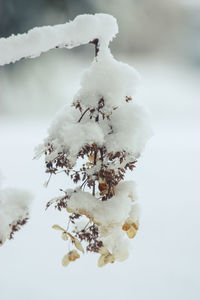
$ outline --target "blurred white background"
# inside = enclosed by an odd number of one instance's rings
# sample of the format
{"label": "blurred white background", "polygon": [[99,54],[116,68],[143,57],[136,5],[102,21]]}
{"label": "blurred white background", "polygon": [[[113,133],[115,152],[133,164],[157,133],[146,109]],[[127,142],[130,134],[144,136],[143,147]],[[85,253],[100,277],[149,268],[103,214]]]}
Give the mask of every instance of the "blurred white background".
{"label": "blurred white background", "polygon": [[142,208],[141,226],[138,235],[132,242],[132,250],[130,258],[125,262],[107,266],[101,269],[96,267],[97,255],[87,254],[66,269],[61,266],[61,259],[67,250],[64,241],[50,228],[54,223],[64,224],[67,216],[52,209],[45,211],[46,202],[53,197],[59,195],[59,188],[64,188],[71,183],[62,176],[53,177],[47,189],[42,186],[48,177],[45,171],[43,159],[33,162],[34,149],[44,138],[48,127],[56,112],[64,105],[70,105],[73,95],[78,88],[81,75],[85,68],[89,66],[93,58],[94,50],[91,45],[72,50],[54,50],[35,59],[23,61],[0,68],[0,132],[1,144],[0,157],[1,187],[11,186],[27,188],[35,195],[30,222],[16,235],[14,240],[6,243],[0,250],[0,294],[2,300],[67,300],[100,300],[104,299],[117,300],[125,299],[152,300],[200,300],[200,261],[199,257],[200,249],[200,194],[199,190],[200,182],[200,133],[200,1],[125,0],[99,1],[86,0],[78,1],[67,1],[39,0],[28,3],[26,1],[0,0],[0,36],[8,36],[12,33],[23,32],[34,26],[61,23],[74,18],[77,14],[103,12],[113,14],[118,20],[120,32],[111,47],[115,57],[135,67],[140,73],[142,78],[137,99],[145,104],[150,112],[155,135],[148,144],[131,177],[137,183],[139,200]]}

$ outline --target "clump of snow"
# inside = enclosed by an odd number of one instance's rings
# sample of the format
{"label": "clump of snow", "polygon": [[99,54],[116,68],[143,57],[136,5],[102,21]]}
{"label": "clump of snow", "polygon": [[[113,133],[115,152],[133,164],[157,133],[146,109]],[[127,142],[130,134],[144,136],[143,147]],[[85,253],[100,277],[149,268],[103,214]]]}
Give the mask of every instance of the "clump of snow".
{"label": "clump of snow", "polygon": [[105,144],[108,151],[109,152],[113,151],[114,152],[125,150],[126,151],[133,154],[136,158],[140,155],[144,148],[147,142],[152,135],[152,130],[150,124],[149,117],[144,107],[135,103],[126,103],[118,109],[113,112],[111,119],[113,134],[107,135],[105,138]]}
{"label": "clump of snow", "polygon": [[70,114],[65,114],[61,113],[58,118],[54,121],[52,125],[48,131],[48,137],[43,144],[46,146],[50,143],[54,146],[54,151],[51,155],[46,155],[46,161],[50,161],[57,156],[59,152],[63,152],[68,153],[68,159],[73,163],[76,158],[78,153],[84,145],[95,143],[100,146],[104,143],[104,134],[99,124],[98,123],[94,123],[90,121],[81,123],[77,122],[76,115]]}
{"label": "clump of snow", "polygon": [[[76,190],[76,192],[72,193],[70,198],[67,203],[69,208],[78,212],[80,210],[86,211],[94,218],[95,222],[101,224],[105,226],[114,223],[112,224],[118,223],[122,224],[127,218],[129,214],[133,200],[135,196],[134,182],[121,182],[116,186],[115,196],[114,196],[106,201],[100,201],[89,193],[81,190]],[[68,194],[68,191],[65,192]]]}
{"label": "clump of snow", "polygon": [[[132,67],[114,59],[108,47],[108,41],[117,33],[116,21],[112,16],[98,14],[93,16],[85,15],[77,17],[74,21],[70,23],[74,46],[76,43],[76,31],[78,27],[82,30],[78,33],[82,38],[84,30],[90,32],[92,24],[94,34],[99,40],[98,45],[99,49],[98,53],[89,69],[84,72],[81,82],[81,87],[74,97],[73,102],[76,107],[79,102],[83,110],[89,111],[80,119],[77,112],[65,111],[57,116],[49,130],[48,135],[38,153],[44,152],[51,144],[53,148],[53,152],[46,154],[46,162],[55,160],[59,153],[66,153],[69,161],[74,165],[78,153],[84,145],[96,143],[99,146],[105,146],[108,152],[126,151],[135,158],[139,156],[151,134],[148,117],[143,108],[135,103],[135,96],[139,79],[138,72]],[[98,115],[104,113],[106,117],[103,121],[100,116],[98,122],[94,122],[94,117]],[[98,106],[100,99],[103,99],[103,105],[99,110]],[[103,25],[101,35],[99,32],[99,25],[102,21]],[[92,120],[90,111],[95,109]],[[108,29],[103,32],[107,25]],[[126,103],[126,101],[134,103]]]}
{"label": "clump of snow", "polygon": [[[148,139],[152,136],[152,132],[148,115],[143,106],[136,104],[133,98],[132,103],[126,103],[126,99],[125,95],[132,95],[135,89],[134,80],[135,72],[133,68],[133,76],[129,78],[132,68],[125,65],[125,70],[127,69],[129,73],[123,72],[118,74],[110,65],[110,72],[114,80],[108,81],[106,75],[103,70],[103,66],[107,69],[108,63],[102,64],[101,68],[102,72],[92,66],[92,72],[86,71],[86,78],[84,74],[81,88],[75,97],[76,101],[80,99],[79,101],[83,107],[91,109],[98,104],[99,99],[104,98],[105,105],[102,109],[103,113],[110,115],[109,119],[100,120],[97,123],[90,119],[90,113],[86,113],[80,123],[80,114],[78,111],[67,111],[64,109],[55,119],[48,131],[48,137],[45,139],[42,152],[49,144],[53,144],[54,152],[46,156],[46,161],[51,161],[61,152],[67,153],[69,159],[73,166],[78,153],[84,145],[95,143],[100,146],[105,146],[108,152],[126,151],[136,158],[141,154]],[[119,62],[115,61],[114,65],[119,64],[119,71],[123,64]],[[111,107],[116,107],[116,109],[110,113]],[[94,65],[99,65],[95,60]],[[88,78],[87,74],[90,74]]]}
{"label": "clump of snow", "polygon": [[23,221],[23,220],[28,218],[29,216],[29,208],[31,199],[31,195],[27,192],[25,191],[12,188],[7,188],[3,190],[0,190],[0,243],[2,243],[9,237],[12,230],[12,225],[16,225],[18,221]]}
{"label": "clump of snow", "polygon": [[74,101],[78,100],[86,107],[92,107],[98,103],[99,99],[103,98],[105,102],[105,106],[102,111],[110,111],[114,107],[121,105],[125,102],[126,97],[135,96],[140,76],[136,70],[132,67],[124,63],[115,60],[109,50],[109,49],[100,50],[100,52],[98,55],[98,59],[95,59],[89,69],[84,72],[81,82],[81,87],[75,96]]}
{"label": "clump of snow", "polygon": [[135,186],[134,182],[130,181],[124,181],[126,182],[121,182],[116,186],[115,196],[114,196],[106,201],[100,201],[97,199],[98,195],[95,197],[89,193],[81,190],[66,190],[66,194],[70,196],[67,202],[67,206],[69,210],[75,213],[83,214],[96,224],[98,225],[100,234],[99,238],[103,243],[106,248],[114,255],[116,260],[123,260],[122,257],[126,257],[128,254],[128,244],[126,241],[122,227],[128,218],[132,218],[134,215],[134,221],[138,221],[139,216],[138,211],[138,206],[136,200],[136,195]]}
{"label": "clump of snow", "polygon": [[101,43],[102,47],[106,47],[118,32],[118,26],[115,18],[106,14],[102,14],[88,15],[87,14],[78,16],[72,21],[66,23],[53,26],[47,26],[32,28],[28,33],[13,35],[7,38],[0,38],[0,65],[3,65],[15,62],[23,58],[34,58],[40,56],[42,52],[46,52],[54,48],[61,48],[65,47],[70,49],[71,48],[86,44],[95,39],[99,39]]}

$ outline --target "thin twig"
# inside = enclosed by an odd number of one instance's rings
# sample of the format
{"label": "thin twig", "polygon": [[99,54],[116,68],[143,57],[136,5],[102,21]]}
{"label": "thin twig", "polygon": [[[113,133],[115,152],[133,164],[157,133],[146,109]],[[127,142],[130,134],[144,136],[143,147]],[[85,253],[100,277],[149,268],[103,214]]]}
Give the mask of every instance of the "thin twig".
{"label": "thin twig", "polygon": [[93,183],[93,188],[92,195],[95,196],[95,179]]}
{"label": "thin twig", "polygon": [[70,218],[68,221],[66,232],[68,232],[69,227],[70,223]]}
{"label": "thin twig", "polygon": [[80,187],[81,189],[84,185],[85,184],[86,184],[88,180],[88,179],[87,177]]}
{"label": "thin twig", "polygon": [[77,121],[80,122],[81,121],[83,117],[90,108],[87,108],[81,116],[79,120]]}
{"label": "thin twig", "polygon": [[99,50],[99,39],[95,38],[97,39],[94,39],[94,40],[89,43],[91,43],[95,45],[95,57],[97,57]]}

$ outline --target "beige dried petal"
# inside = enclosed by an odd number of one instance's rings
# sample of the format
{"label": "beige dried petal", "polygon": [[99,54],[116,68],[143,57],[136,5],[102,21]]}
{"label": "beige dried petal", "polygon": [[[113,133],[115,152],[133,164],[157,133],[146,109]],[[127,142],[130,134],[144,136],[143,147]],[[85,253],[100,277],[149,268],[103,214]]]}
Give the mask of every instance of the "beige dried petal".
{"label": "beige dried petal", "polygon": [[136,231],[137,230],[139,229],[139,222],[137,219],[134,223],[131,218],[128,218],[122,227],[122,230],[126,231],[130,229],[130,227],[134,227]]}
{"label": "beige dried petal", "polygon": [[105,255],[109,254],[109,252],[107,248],[103,247],[99,248],[99,251],[98,251],[101,255]]}
{"label": "beige dried petal", "polygon": [[137,230],[133,227],[135,226],[131,226],[126,232],[129,238],[134,238],[137,232]]}
{"label": "beige dried petal", "polygon": [[114,255],[109,253],[110,254],[106,255],[104,260],[105,264],[110,263],[114,263],[115,260]]}
{"label": "beige dried petal", "polygon": [[62,239],[64,240],[68,240],[68,236],[66,232],[62,232]]}
{"label": "beige dried petal", "polygon": [[103,255],[108,255],[110,253],[106,247],[102,247],[100,248],[99,249],[99,253]]}
{"label": "beige dried petal", "polygon": [[133,225],[136,230],[140,229],[139,228],[139,221],[138,220],[134,222]]}
{"label": "beige dried petal", "polygon": [[103,267],[105,265],[109,263],[114,263],[115,261],[114,255],[108,252],[108,253],[107,255],[103,254],[99,257],[98,264],[99,267]]}
{"label": "beige dried petal", "polygon": [[66,209],[68,213],[73,213],[74,212],[71,208],[67,206]]}
{"label": "beige dried petal", "polygon": [[99,258],[98,263],[98,267],[103,267],[105,264],[105,255],[101,255]]}
{"label": "beige dried petal", "polygon": [[69,254],[68,254],[64,256],[62,260],[62,264],[64,267],[68,266],[68,265],[70,262],[69,258]]}
{"label": "beige dried petal", "polygon": [[0,240],[0,246],[1,246],[5,243],[6,239],[5,236],[4,238]]}
{"label": "beige dried petal", "polygon": [[58,230],[65,231],[65,229],[60,226],[56,224],[52,226],[53,229]]}
{"label": "beige dried petal", "polygon": [[73,250],[68,253],[69,261],[74,261],[79,258],[80,258],[80,256],[78,252],[76,251],[78,250]]}
{"label": "beige dried petal", "polygon": [[93,154],[89,156],[88,157],[89,161],[92,163],[94,163],[94,154]]}
{"label": "beige dried petal", "polygon": [[84,250],[82,246],[82,245],[79,240],[75,238],[74,243],[76,248],[82,252],[84,255]]}
{"label": "beige dried petal", "polygon": [[123,224],[125,225],[122,226],[122,230],[127,231],[131,226],[131,224],[128,224],[127,222]]}

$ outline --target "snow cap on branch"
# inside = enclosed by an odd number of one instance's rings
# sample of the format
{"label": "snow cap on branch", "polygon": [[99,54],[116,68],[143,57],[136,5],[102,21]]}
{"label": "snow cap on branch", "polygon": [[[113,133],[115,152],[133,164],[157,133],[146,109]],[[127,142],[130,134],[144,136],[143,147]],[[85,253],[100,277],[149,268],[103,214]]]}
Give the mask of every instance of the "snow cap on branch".
{"label": "snow cap on branch", "polygon": [[0,39],[0,66],[11,63],[13,63],[23,58],[32,58],[40,56],[42,52],[46,52],[54,48],[61,48],[65,47],[70,49],[71,48],[86,44],[97,38],[100,42],[100,46],[107,47],[109,43],[115,36],[118,32],[118,26],[116,20],[112,15],[102,14],[88,15],[86,14],[78,16],[72,21],[62,24],[51,26],[36,27],[24,34],[12,35],[9,37]]}
{"label": "snow cap on branch", "polygon": [[113,58],[112,54],[110,52],[109,48],[103,49],[99,51],[97,59],[93,61],[92,65],[85,71],[81,80],[81,87],[75,96],[74,101],[78,100],[87,107],[91,107],[98,102],[101,97],[104,99],[105,103],[104,110],[112,110],[112,108],[122,104],[125,102],[126,97],[131,97],[135,96],[137,90],[138,84],[140,77],[137,71],[132,67]]}

